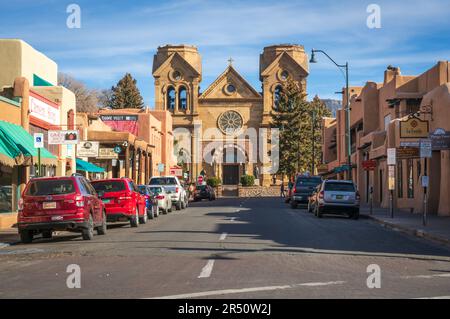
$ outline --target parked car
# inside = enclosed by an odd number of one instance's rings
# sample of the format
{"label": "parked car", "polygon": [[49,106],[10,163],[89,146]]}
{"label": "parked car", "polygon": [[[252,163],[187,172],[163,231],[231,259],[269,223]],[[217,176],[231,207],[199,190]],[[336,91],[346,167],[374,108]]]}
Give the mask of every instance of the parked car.
{"label": "parked car", "polygon": [[215,200],[216,198],[215,192],[213,188],[211,186],[207,185],[197,185],[195,190],[194,193],[194,201],[198,201],[203,199],[207,199],[210,201]]}
{"label": "parked car", "polygon": [[106,214],[104,206],[91,184],[82,176],[76,175],[69,177],[34,178],[28,182],[23,192],[22,197],[19,202],[18,224],[18,229],[22,243],[31,243],[35,235],[41,234],[45,238],[52,238],[53,231],[68,231],[81,232],[84,240],[92,240],[94,235],[94,229],[97,230],[98,235],[105,235],[107,230],[106,223]]}
{"label": "parked car", "polygon": [[164,186],[156,185],[150,185],[148,186],[154,197],[157,202],[158,211],[159,210],[163,212],[163,214],[167,214],[168,212],[172,212],[172,201],[170,196],[171,195],[166,192],[166,190]]}
{"label": "parked car", "polygon": [[141,195],[138,189],[132,180],[128,178],[115,178],[117,179],[96,180],[91,183],[99,195],[105,206],[107,218],[108,222],[114,222],[129,221],[132,228],[133,227],[138,227],[140,223],[145,224],[148,219],[145,197]]}
{"label": "parked car", "polygon": [[160,177],[154,177],[149,180],[149,185],[157,185],[164,186],[165,190],[169,194],[173,204],[177,210],[185,209],[188,205],[188,197],[186,192],[184,188],[179,181],[178,177],[174,176],[164,176]]}
{"label": "parked car", "polygon": [[357,219],[359,218],[360,200],[360,196],[355,185],[352,181],[336,180],[326,180],[321,185],[317,195],[317,201],[315,205],[315,215],[320,218],[326,213],[341,214],[349,215],[349,218]]}
{"label": "parked car", "polygon": [[310,197],[315,189],[322,181],[322,177],[315,176],[299,175],[296,179],[292,192],[291,199],[291,208],[296,208],[300,205],[307,205]]}
{"label": "parked car", "polygon": [[156,197],[152,192],[149,186],[145,185],[139,185],[138,188],[140,193],[145,197],[148,216],[148,218],[152,219],[159,216],[159,209]]}

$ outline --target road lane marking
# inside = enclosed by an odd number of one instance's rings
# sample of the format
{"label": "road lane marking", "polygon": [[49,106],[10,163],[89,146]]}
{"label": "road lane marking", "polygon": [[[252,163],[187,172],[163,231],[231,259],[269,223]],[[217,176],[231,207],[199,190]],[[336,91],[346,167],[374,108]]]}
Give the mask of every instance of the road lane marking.
{"label": "road lane marking", "polygon": [[450,278],[450,273],[444,273],[446,274],[442,274],[424,275],[406,276],[402,276],[402,278],[406,279],[410,279],[417,278],[424,279],[441,278]]}
{"label": "road lane marking", "polygon": [[219,239],[221,241],[225,240],[228,234],[226,233],[222,233]]}
{"label": "road lane marking", "polygon": [[198,278],[209,278],[211,275],[213,268],[215,260],[209,260],[205,267],[202,270]]}
{"label": "road lane marking", "polygon": [[145,298],[146,299],[179,299],[196,298],[212,296],[234,294],[246,293],[268,291],[281,290],[292,289],[302,287],[314,287],[321,286],[340,285],[346,283],[345,281],[333,281],[331,282],[316,282],[297,284],[277,286],[270,286],[249,288],[237,289],[230,289],[209,291],[176,295],[166,296],[161,297]]}

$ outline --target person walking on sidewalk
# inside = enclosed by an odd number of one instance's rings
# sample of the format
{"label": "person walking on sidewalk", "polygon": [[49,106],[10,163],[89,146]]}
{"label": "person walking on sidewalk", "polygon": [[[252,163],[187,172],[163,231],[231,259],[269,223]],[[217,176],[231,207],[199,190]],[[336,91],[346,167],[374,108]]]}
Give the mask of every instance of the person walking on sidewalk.
{"label": "person walking on sidewalk", "polygon": [[281,198],[282,198],[286,197],[285,192],[285,188],[283,180],[280,187],[280,194]]}

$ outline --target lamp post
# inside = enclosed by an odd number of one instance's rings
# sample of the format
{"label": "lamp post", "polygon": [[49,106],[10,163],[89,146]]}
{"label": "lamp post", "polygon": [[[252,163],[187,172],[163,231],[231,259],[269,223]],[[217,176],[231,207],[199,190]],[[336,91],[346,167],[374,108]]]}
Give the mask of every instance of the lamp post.
{"label": "lamp post", "polygon": [[345,109],[346,115],[346,119],[345,123],[346,129],[347,154],[348,175],[348,179],[352,181],[352,174],[351,151],[351,145],[350,122],[350,102],[349,85],[348,62],[344,65],[336,63],[325,51],[312,49],[311,60],[310,58],[310,63],[318,63],[315,57],[315,53],[319,52],[322,53],[330,60],[340,69],[345,69],[346,87],[346,105]]}

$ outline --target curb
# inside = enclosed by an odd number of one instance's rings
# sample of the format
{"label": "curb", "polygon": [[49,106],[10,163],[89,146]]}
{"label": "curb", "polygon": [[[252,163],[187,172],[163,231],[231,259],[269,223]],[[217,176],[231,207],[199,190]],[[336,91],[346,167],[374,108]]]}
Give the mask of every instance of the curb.
{"label": "curb", "polygon": [[450,240],[444,237],[432,234],[422,229],[415,229],[407,227],[384,220],[377,217],[365,214],[363,213],[361,217],[370,219],[375,221],[384,227],[410,235],[420,238],[426,239],[443,245],[450,246]]}
{"label": "curb", "polygon": [[0,249],[9,247],[12,245],[9,243],[0,243]]}

